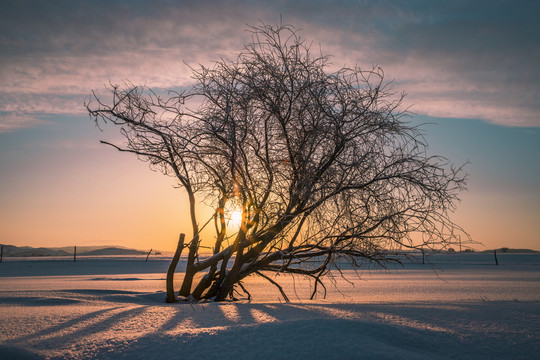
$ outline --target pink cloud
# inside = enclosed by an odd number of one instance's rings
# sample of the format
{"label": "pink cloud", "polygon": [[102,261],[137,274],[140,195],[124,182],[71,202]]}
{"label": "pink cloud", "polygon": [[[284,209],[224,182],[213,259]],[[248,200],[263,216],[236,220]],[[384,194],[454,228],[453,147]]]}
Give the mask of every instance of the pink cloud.
{"label": "pink cloud", "polygon": [[12,113],[0,114],[0,133],[11,132],[20,129],[37,126],[38,125],[48,124],[49,122],[40,118],[39,116],[32,114],[22,114],[15,112]]}
{"label": "pink cloud", "polygon": [[[495,38],[509,45],[513,37],[504,35],[512,29],[499,25],[490,27],[480,22],[461,27],[432,15],[430,6],[425,9],[403,8],[399,3],[353,5],[344,2],[341,6],[305,3],[265,5],[233,2],[227,8],[214,3],[181,5],[176,7],[161,4],[156,7],[131,8],[127,11],[115,11],[115,5],[107,11],[100,7],[78,6],[68,2],[65,7],[41,9],[24,13],[27,18],[9,24],[21,34],[32,32],[34,36],[8,38],[5,53],[0,56],[0,112],[0,129],[14,129],[36,125],[41,114],[79,114],[83,112],[82,103],[92,89],[101,91],[107,82],[120,83],[124,80],[162,89],[186,86],[191,82],[189,69],[183,61],[191,65],[208,64],[221,57],[233,57],[250,38],[245,31],[245,23],[258,24],[258,18],[273,24],[284,14],[284,22],[296,24],[316,53],[320,45],[324,54],[333,55],[330,69],[357,63],[367,68],[377,64],[384,69],[387,79],[396,81],[396,90],[408,92],[407,105],[414,105],[415,112],[432,116],[480,118],[495,123],[513,126],[540,126],[539,108],[533,94],[537,93],[533,61],[525,59],[520,47],[500,61],[493,59],[501,50],[489,42]],[[473,35],[477,34],[483,41],[476,50]],[[521,70],[511,64],[524,64]]]}

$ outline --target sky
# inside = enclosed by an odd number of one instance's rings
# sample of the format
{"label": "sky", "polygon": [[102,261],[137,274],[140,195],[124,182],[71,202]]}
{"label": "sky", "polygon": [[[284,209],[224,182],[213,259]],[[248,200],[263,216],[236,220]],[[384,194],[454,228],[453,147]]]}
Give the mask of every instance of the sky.
{"label": "sky", "polygon": [[191,85],[189,65],[208,64],[220,58],[233,58],[250,38],[245,25],[288,23],[302,30],[301,35],[331,57],[333,68],[356,64],[366,68],[380,66],[397,91],[407,93],[404,103],[412,113],[409,122],[422,125],[431,153],[445,156],[458,165],[467,162],[468,188],[452,218],[469,232],[478,250],[502,247],[540,249],[540,4],[535,1],[267,1],[38,1],[4,0],[0,5],[0,243],[22,246],[118,245],[144,249],[174,250],[179,232],[190,233],[185,195],[174,187],[174,180],[151,171],[146,164],[98,143],[104,136],[85,112],[84,104],[93,90],[104,96],[106,83],[121,84],[126,81],[159,89],[176,89]]}

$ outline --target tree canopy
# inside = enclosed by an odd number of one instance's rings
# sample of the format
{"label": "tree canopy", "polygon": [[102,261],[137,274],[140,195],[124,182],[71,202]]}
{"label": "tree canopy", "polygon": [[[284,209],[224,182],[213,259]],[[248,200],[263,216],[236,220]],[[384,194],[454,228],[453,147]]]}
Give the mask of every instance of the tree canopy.
{"label": "tree canopy", "polygon": [[[331,70],[330,57],[314,52],[292,25],[263,25],[249,28],[251,40],[235,59],[220,59],[210,67],[192,68],[193,85],[185,91],[159,95],[150,88],[128,84],[110,87],[111,101],[105,102],[96,96],[86,105],[89,113],[99,126],[110,124],[119,127],[124,139],[121,143],[102,142],[122,151],[133,153],[156,169],[175,178],[188,195],[192,238],[183,245],[187,250],[187,264],[179,296],[195,300],[204,299],[225,300],[242,291],[249,294],[241,281],[249,276],[262,276],[287,296],[271,273],[287,273],[304,275],[315,279],[314,296],[325,275],[345,261],[358,268],[365,260],[382,263],[393,258],[389,249],[419,250],[440,249],[456,242],[456,235],[464,231],[450,220],[467,175],[443,157],[429,155],[421,130],[405,121],[407,111],[402,109],[403,94],[396,94],[380,68],[363,69],[357,66]],[[215,232],[211,257],[200,256],[202,222],[196,211],[196,204],[201,201],[212,207]],[[234,236],[228,231],[230,211],[234,208],[241,210],[241,224]],[[206,275],[195,285],[195,275],[202,272]]]}

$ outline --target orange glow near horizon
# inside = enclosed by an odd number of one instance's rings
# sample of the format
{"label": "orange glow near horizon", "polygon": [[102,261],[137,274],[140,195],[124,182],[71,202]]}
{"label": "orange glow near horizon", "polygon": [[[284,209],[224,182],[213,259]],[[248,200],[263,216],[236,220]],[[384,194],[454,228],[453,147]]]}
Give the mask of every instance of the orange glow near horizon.
{"label": "orange glow near horizon", "polygon": [[[185,233],[188,240],[192,237],[188,203],[185,193],[180,189],[174,187],[175,179],[149,170],[148,165],[131,156],[120,153],[101,145],[95,139],[93,148],[82,143],[79,147],[68,149],[28,145],[21,151],[1,152],[3,165],[0,175],[0,243],[6,245],[41,247],[84,246],[96,246],[115,245],[144,250],[175,251],[179,233]],[[486,181],[493,178],[481,178],[473,173],[468,192],[462,193],[462,199],[453,218],[461,226],[480,244],[472,246],[477,250],[492,249],[501,247],[539,249],[540,222],[536,220],[540,211],[540,203],[537,194],[522,187],[512,187],[494,184],[487,186]],[[238,230],[241,220],[241,212],[231,204],[228,212],[230,236]],[[213,216],[213,209],[202,203],[198,203],[197,214],[200,226]],[[210,247],[214,245],[215,229],[211,222],[201,234],[204,245]],[[95,131],[89,125],[87,131]]]}

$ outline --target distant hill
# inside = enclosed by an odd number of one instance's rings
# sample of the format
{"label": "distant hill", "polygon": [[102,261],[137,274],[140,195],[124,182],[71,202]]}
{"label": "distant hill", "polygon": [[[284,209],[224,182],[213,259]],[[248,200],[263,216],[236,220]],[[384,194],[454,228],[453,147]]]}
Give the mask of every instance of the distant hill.
{"label": "distant hill", "polygon": [[26,246],[20,247],[15,246],[11,245],[3,245],[3,257],[29,257],[52,256],[65,256],[72,255],[64,250],[45,248],[44,247],[36,248]]}
{"label": "distant hill", "polygon": [[495,250],[498,252],[496,253],[522,253],[520,254],[527,253],[540,253],[539,251],[528,249],[516,249],[503,247],[503,248],[494,249],[494,250],[486,250],[482,252],[492,252]]}
{"label": "distant hill", "polygon": [[145,255],[148,253],[146,252],[132,249],[128,249],[115,247],[109,247],[107,248],[99,249],[80,253],[80,255],[89,255],[93,256],[108,255]]}
{"label": "distant hill", "polygon": [[[3,245],[3,257],[35,257],[58,256],[73,256],[73,247],[51,248],[41,247],[37,248],[25,246],[20,247],[11,245]],[[146,255],[148,252],[116,246],[111,246],[105,247],[101,246],[82,246],[77,248],[77,255],[99,256],[116,255]],[[153,251],[153,255],[157,252]]]}

